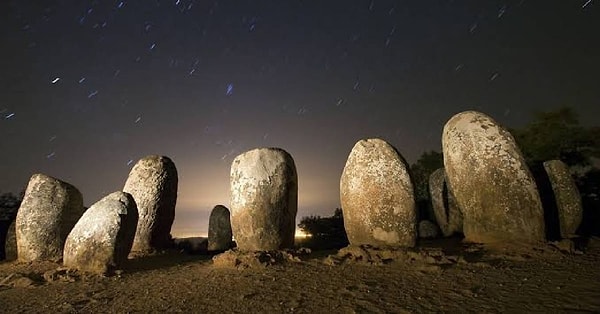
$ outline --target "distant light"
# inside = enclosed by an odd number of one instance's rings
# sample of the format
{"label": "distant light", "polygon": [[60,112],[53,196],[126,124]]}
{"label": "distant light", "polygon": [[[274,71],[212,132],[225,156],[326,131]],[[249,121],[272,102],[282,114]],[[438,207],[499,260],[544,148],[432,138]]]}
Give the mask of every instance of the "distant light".
{"label": "distant light", "polygon": [[124,6],[124,1],[121,1],[118,5],[117,7],[120,9],[121,8]]}
{"label": "distant light", "polygon": [[295,238],[307,238],[312,237],[312,235],[304,232],[305,231],[299,230],[301,229],[296,229],[295,234]]}
{"label": "distant light", "polygon": [[92,91],[89,95],[88,93],[88,98],[91,98],[97,95],[99,93],[97,92],[99,91],[96,90]]}
{"label": "distant light", "polygon": [[61,78],[57,77],[55,78],[50,82],[53,84],[57,83],[60,79]]}
{"label": "distant light", "polygon": [[133,162],[133,161],[131,158],[129,161],[128,159],[127,166],[130,166]]}
{"label": "distant light", "polygon": [[86,79],[87,78],[83,77],[81,78],[80,78],[79,82],[78,80],[79,84],[83,83]]}
{"label": "distant light", "polygon": [[55,152],[53,152],[47,155],[46,156],[47,159],[49,159],[55,156]]}
{"label": "distant light", "polygon": [[15,116],[15,113],[11,113],[7,115],[6,114],[5,119],[9,119]]}
{"label": "distant light", "polygon": [[233,83],[232,85],[231,83],[227,85],[226,94],[228,96],[232,95],[233,93],[233,87],[234,89]]}
{"label": "distant light", "polygon": [[141,116],[138,116],[134,122],[135,123],[137,123],[141,121]]}
{"label": "distant light", "polygon": [[150,47],[150,50],[153,50],[156,46],[155,42],[154,44],[153,42]]}

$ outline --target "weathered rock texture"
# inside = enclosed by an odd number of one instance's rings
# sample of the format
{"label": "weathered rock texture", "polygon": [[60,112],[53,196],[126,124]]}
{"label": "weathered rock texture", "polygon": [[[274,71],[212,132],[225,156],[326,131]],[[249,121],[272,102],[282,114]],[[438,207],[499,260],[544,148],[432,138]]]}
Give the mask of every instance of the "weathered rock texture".
{"label": "weathered rock texture", "polygon": [[365,139],[356,143],[348,158],[340,180],[340,196],[344,220],[344,224],[350,244],[355,245],[370,244],[368,245],[403,246],[411,247],[415,245],[417,234],[417,219],[413,185],[405,162],[396,149],[382,139]]}
{"label": "weathered rock texture", "polygon": [[152,155],[139,160],[132,169],[126,182],[123,191],[132,195],[136,202],[139,214],[138,224],[132,251],[139,255],[143,255],[163,249],[169,246],[171,241],[170,231],[174,220],[177,196],[178,178],[177,170],[174,163],[168,157]]}
{"label": "weathered rock texture", "polygon": [[286,151],[276,148],[259,148],[244,153],[236,157],[232,163],[230,179],[231,185],[231,221],[232,229],[238,248],[243,251],[274,250],[292,247],[294,243],[295,227],[295,219],[297,211],[297,174],[293,159]]}
{"label": "weathered rock texture", "polygon": [[230,211],[224,205],[218,205],[213,208],[209,219],[208,242],[208,251],[222,251],[231,248],[232,242],[232,231],[230,219]]}
{"label": "weathered rock texture", "polygon": [[24,262],[42,260],[59,261],[62,257],[64,242],[67,236],[84,211],[82,194],[72,185],[42,174],[34,174],[30,180],[20,207],[17,213],[15,229],[16,233],[18,260]]}
{"label": "weathered rock texture", "polygon": [[462,232],[462,214],[459,209],[453,196],[449,191],[447,187],[445,171],[441,168],[435,171],[430,175],[429,182],[429,190],[435,219],[443,235],[447,237],[457,233]]}
{"label": "weathered rock texture", "polygon": [[560,229],[561,237],[566,238],[573,237],[577,229],[581,223],[583,214],[581,197],[577,187],[570,173],[568,166],[563,162],[559,160],[551,160],[543,163],[552,187],[557,206]]}
{"label": "weathered rock texture", "polygon": [[66,240],[64,252],[64,265],[71,268],[75,268],[83,271],[101,274],[106,274],[123,266],[132,246],[138,219],[137,207],[133,198],[130,194],[122,192],[115,192],[105,197],[90,207],[76,224]]}
{"label": "weathered rock texture", "polygon": [[453,194],[463,214],[463,232],[467,241],[485,243],[508,241],[531,242],[543,241],[545,236],[544,217],[541,202],[535,182],[511,134],[487,115],[473,111],[466,111],[453,116],[444,127],[442,139],[445,169],[451,194]]}

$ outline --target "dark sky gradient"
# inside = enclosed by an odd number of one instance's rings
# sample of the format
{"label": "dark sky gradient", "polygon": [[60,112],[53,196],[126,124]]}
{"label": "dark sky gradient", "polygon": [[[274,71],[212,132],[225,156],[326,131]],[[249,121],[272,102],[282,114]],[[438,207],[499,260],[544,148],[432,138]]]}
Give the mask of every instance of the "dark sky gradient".
{"label": "dark sky gradient", "polygon": [[440,150],[442,125],[455,113],[470,109],[482,110],[508,127],[518,127],[531,119],[531,112],[571,105],[586,125],[599,125],[600,10],[598,0],[510,1],[240,1],[140,0],[136,1],[2,1],[0,8],[0,145],[1,159],[0,191],[20,191],[33,173],[43,172],[76,185],[84,195],[85,205],[90,205],[106,194],[122,188],[133,162],[150,153],[172,157],[179,170],[179,197],[173,234],[204,234],[207,220],[212,205],[229,203],[229,166],[235,156],[255,147],[274,146],[287,150],[295,159],[299,176],[299,217],[311,214],[330,214],[339,204],[339,177],[352,146],[358,139],[379,136],[396,146],[408,161],[413,163],[424,150]]}

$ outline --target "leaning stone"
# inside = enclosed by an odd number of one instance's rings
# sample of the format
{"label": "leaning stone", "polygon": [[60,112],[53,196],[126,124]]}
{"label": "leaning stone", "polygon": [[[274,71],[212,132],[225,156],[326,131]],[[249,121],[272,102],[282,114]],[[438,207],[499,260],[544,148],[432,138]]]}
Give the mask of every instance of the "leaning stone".
{"label": "leaning stone", "polygon": [[208,251],[223,251],[232,247],[232,231],[230,219],[230,211],[224,205],[218,205],[213,208],[209,219],[208,242]]}
{"label": "leaning stone", "polygon": [[132,169],[124,186],[123,191],[132,195],[136,202],[139,213],[138,225],[132,250],[136,255],[141,256],[169,247],[171,243],[171,228],[174,220],[178,183],[178,174],[174,163],[168,157],[152,155],[139,160]]}
{"label": "leaning stone", "polygon": [[583,214],[581,197],[577,187],[570,173],[567,165],[563,162],[559,160],[553,160],[542,163],[547,173],[552,186],[557,207],[561,237],[566,238],[574,237],[577,230],[582,221]]}
{"label": "leaning stone", "polygon": [[423,220],[419,222],[418,229],[419,238],[429,239],[438,237],[439,233],[439,231],[438,226],[434,223],[428,220]]}
{"label": "leaning stone", "polygon": [[344,224],[350,244],[354,246],[363,245],[390,245],[411,247],[415,245],[417,234],[416,209],[413,186],[406,163],[395,148],[383,140],[379,139],[365,139],[356,143],[348,158],[340,180],[340,196],[344,219]]}
{"label": "leaning stone", "polygon": [[124,265],[133,243],[138,217],[137,207],[133,198],[130,194],[122,192],[115,192],[105,197],[90,207],[75,226],[66,240],[64,254],[64,265],[68,267],[91,273],[108,274]]}
{"label": "leaning stone", "polygon": [[22,262],[49,260],[50,261],[59,261],[62,257],[65,239],[84,211],[82,194],[72,185],[42,174],[34,174],[30,180],[16,218],[16,235],[18,259]]}
{"label": "leaning stone", "polygon": [[512,135],[487,115],[473,111],[466,111],[453,116],[444,127],[442,142],[443,146],[444,163],[450,191],[454,196],[463,214],[463,230],[466,241],[488,243],[507,241],[524,242],[536,242],[544,240],[545,234],[544,217],[540,197],[533,177]]}
{"label": "leaning stone", "polygon": [[295,219],[297,211],[297,177],[295,164],[288,152],[278,148],[259,148],[244,153],[236,157],[232,163],[230,176],[231,188],[231,221],[232,229],[238,248],[243,251],[274,250],[294,247]]}
{"label": "leaning stone", "polygon": [[429,190],[435,219],[444,236],[449,237],[455,233],[462,232],[462,214],[459,209],[454,198],[447,187],[446,177],[444,169],[440,168],[435,171],[430,175],[429,182]]}

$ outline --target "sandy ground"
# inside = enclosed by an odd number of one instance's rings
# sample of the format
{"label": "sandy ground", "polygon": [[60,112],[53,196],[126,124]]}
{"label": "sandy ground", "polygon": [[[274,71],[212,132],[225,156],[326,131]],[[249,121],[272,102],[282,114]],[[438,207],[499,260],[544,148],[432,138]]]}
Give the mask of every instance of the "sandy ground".
{"label": "sandy ground", "polygon": [[379,251],[356,249],[337,251],[315,251],[296,260],[274,265],[265,266],[269,261],[245,268],[243,263],[236,267],[212,263],[211,255],[190,255],[175,251],[156,256],[131,260],[129,266],[120,274],[109,277],[90,276],[69,272],[52,263],[21,264],[13,262],[0,262],[0,312],[10,313],[29,312],[135,312],[282,313],[286,312],[309,313],[379,313],[466,312],[488,313],[505,312],[600,312],[600,239],[594,238],[588,242],[582,252],[561,250],[551,245],[512,247],[487,247],[463,244],[455,239],[423,242],[419,248],[408,251]]}

